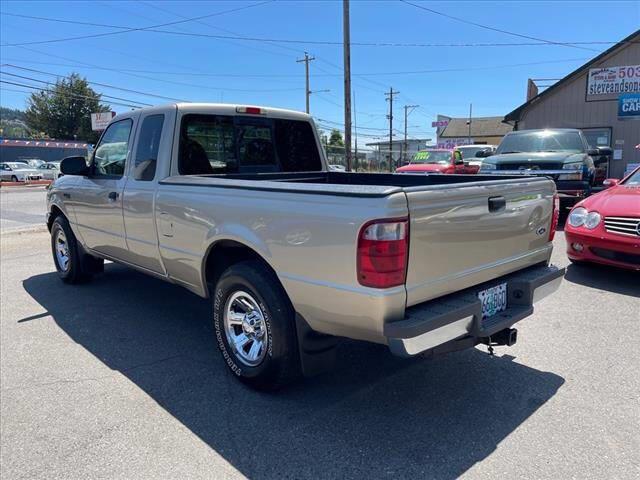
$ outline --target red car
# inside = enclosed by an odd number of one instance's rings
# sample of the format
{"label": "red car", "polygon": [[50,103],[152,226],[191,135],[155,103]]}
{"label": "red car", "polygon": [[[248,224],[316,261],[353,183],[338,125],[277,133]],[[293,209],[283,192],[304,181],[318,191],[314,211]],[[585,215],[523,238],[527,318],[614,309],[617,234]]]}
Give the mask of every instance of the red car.
{"label": "red car", "polygon": [[573,263],[592,262],[610,265],[640,271],[640,167],[622,180],[612,179],[604,181],[609,188],[580,202],[571,210],[565,226],[565,235],[567,243],[567,255]]}
{"label": "red car", "polygon": [[431,149],[417,152],[409,164],[396,169],[396,173],[427,173],[450,174],[476,174],[479,169],[478,165],[473,166],[464,161],[460,152],[456,150],[438,149]]}

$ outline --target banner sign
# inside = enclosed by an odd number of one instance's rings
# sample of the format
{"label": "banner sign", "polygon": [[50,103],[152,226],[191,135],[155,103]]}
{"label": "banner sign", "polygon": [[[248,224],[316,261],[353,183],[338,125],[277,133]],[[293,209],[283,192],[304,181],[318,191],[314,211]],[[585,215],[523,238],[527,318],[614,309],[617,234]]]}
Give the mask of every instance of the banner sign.
{"label": "banner sign", "polygon": [[588,74],[587,91],[587,96],[600,95],[608,95],[625,93],[640,92],[640,65],[631,65],[627,66],[607,67],[590,69]]}
{"label": "banner sign", "polygon": [[619,96],[618,101],[618,117],[620,120],[631,119],[635,119],[640,120],[640,93],[627,93]]}
{"label": "banner sign", "polygon": [[433,121],[432,124],[432,128],[443,127],[444,127],[448,126],[449,122],[448,120],[444,120],[442,121]]}
{"label": "banner sign", "polygon": [[114,112],[100,112],[98,113],[91,113],[91,123],[93,131],[101,131],[105,129],[108,125],[113,117],[117,114]]}
{"label": "banner sign", "polygon": [[43,140],[30,140],[8,139],[0,139],[0,146],[12,147],[16,146],[23,147],[55,148],[69,148],[84,149],[88,148],[89,144],[71,141]]}

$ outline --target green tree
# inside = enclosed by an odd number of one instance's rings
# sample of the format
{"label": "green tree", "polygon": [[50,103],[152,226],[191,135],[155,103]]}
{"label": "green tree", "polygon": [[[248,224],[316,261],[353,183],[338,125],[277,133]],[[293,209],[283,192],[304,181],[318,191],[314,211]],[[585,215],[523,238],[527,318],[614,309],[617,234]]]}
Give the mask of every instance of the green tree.
{"label": "green tree", "polygon": [[74,72],[69,77],[58,80],[54,86],[31,94],[25,114],[27,124],[32,131],[45,132],[49,137],[66,140],[71,140],[75,139],[92,143],[97,141],[99,134],[91,129],[91,113],[110,111],[110,106],[101,103],[99,94],[91,88],[86,80]]}
{"label": "green tree", "polygon": [[344,142],[342,134],[339,130],[335,129],[334,128],[331,132],[329,139],[329,145],[332,146],[339,146],[344,147]]}

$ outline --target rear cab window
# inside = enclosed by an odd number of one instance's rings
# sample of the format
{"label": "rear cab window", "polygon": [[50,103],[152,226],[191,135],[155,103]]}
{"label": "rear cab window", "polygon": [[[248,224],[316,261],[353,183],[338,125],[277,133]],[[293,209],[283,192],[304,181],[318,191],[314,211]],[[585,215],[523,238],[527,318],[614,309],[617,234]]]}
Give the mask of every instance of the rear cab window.
{"label": "rear cab window", "polygon": [[178,168],[181,175],[231,174],[236,173],[298,172],[322,171],[322,163],[311,124],[306,121],[243,116],[188,114],[183,117],[181,125]]}

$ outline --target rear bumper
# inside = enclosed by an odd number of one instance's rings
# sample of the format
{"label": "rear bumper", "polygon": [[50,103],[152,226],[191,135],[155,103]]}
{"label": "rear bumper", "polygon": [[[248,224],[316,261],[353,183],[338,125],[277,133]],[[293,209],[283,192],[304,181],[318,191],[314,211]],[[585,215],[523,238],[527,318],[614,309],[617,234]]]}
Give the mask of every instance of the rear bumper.
{"label": "rear bumper", "polygon": [[[466,338],[479,340],[490,336],[510,326],[533,313],[533,304],[558,289],[566,269],[553,266],[539,265],[515,272],[468,289],[408,308],[404,319],[386,324],[383,331],[390,349],[394,354],[401,356],[410,356],[430,350],[453,340]],[[507,309],[492,317],[482,320],[482,306],[476,294],[481,290],[507,282]]]}

